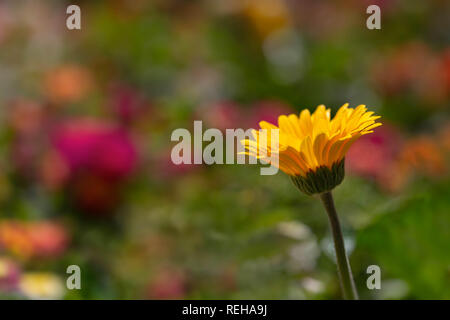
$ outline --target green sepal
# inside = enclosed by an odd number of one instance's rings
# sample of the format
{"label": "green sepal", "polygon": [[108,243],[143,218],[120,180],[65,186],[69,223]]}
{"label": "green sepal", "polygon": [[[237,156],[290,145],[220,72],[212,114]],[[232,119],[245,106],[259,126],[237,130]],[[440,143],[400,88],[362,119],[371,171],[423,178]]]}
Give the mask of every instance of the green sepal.
{"label": "green sepal", "polygon": [[343,181],[345,174],[345,158],[340,161],[333,164],[331,169],[326,166],[319,167],[313,171],[309,171],[306,175],[306,177],[300,176],[291,176],[291,179],[296,187],[301,191],[308,195],[318,194],[330,191],[333,189]]}

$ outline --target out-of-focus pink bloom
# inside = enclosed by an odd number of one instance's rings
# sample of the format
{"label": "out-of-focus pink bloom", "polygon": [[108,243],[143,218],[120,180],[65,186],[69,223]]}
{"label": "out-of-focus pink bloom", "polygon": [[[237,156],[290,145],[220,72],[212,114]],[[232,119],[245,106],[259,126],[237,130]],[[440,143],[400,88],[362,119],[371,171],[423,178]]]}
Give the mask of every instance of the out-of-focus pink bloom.
{"label": "out-of-focus pink bloom", "polygon": [[68,244],[69,238],[66,230],[63,226],[53,222],[48,221],[36,222],[23,222],[15,220],[7,220],[0,222],[0,247],[5,249],[23,258],[47,258],[56,257],[62,254],[66,249]]}
{"label": "out-of-focus pink bloom", "polygon": [[444,153],[445,147],[445,129],[436,136],[422,136],[404,139],[394,127],[385,124],[376,130],[373,134],[364,136],[354,143],[347,154],[346,161],[349,171],[364,176],[373,178],[382,188],[388,191],[396,192],[402,189],[413,175],[419,173],[431,178],[437,178],[445,175],[448,171],[445,161],[445,157]]}
{"label": "out-of-focus pink bloom", "polygon": [[15,262],[8,258],[0,257],[0,292],[9,292],[17,290],[20,278],[21,272],[19,266]]}
{"label": "out-of-focus pink bloom", "polygon": [[[58,182],[61,178],[66,180],[67,190],[75,205],[87,213],[98,216],[104,216],[112,212],[119,200],[120,196],[121,185],[133,172],[137,164],[138,158],[137,149],[128,132],[122,127],[92,119],[76,119],[68,121],[56,126],[51,134],[51,141],[57,156],[57,162],[62,161],[57,167],[60,172],[54,176],[47,173],[50,182]],[[64,177],[66,166],[69,171],[68,177]]]}
{"label": "out-of-focus pink bloom", "polygon": [[187,280],[185,275],[183,272],[176,270],[165,270],[158,273],[155,277],[150,283],[147,290],[147,297],[150,299],[182,299],[185,297],[187,289]]}
{"label": "out-of-focus pink bloom", "polygon": [[393,163],[396,157],[402,143],[402,138],[399,132],[394,127],[387,124],[385,124],[381,127],[377,128],[374,133],[362,137],[355,142],[349,150],[346,156],[346,163],[349,171],[357,174],[374,178],[380,177]]}
{"label": "out-of-focus pink bloom", "polygon": [[209,128],[216,128],[224,131],[228,129],[240,128],[242,118],[241,113],[237,104],[230,101],[222,101],[209,105],[201,109],[201,115],[202,119]]}
{"label": "out-of-focus pink bloom", "polygon": [[90,171],[104,178],[112,180],[119,180],[129,175],[135,167],[137,162],[137,151],[133,142],[126,132],[121,128],[105,123],[90,119],[80,119],[67,122],[57,127],[52,134],[52,141],[57,151],[68,165],[72,173],[76,173],[82,171]]}
{"label": "out-of-focus pink bloom", "polygon": [[295,111],[288,105],[280,101],[276,101],[266,100],[267,101],[256,102],[252,107],[251,115],[248,121],[247,127],[254,128],[259,128],[259,121],[266,121],[273,124],[277,125],[278,121],[278,116],[285,114],[289,114]]}

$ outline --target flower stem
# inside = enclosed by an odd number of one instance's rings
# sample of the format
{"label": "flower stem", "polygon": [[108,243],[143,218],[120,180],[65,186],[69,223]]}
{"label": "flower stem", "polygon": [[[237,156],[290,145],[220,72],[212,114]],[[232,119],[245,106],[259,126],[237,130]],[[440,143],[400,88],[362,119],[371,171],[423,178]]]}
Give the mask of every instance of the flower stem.
{"label": "flower stem", "polygon": [[342,290],[343,291],[344,299],[357,300],[358,296],[351,271],[350,265],[346,254],[345,249],[342,233],[336,210],[331,192],[326,192],[319,195],[324,205],[328,215],[331,229],[333,236],[336,255],[337,260],[338,272]]}

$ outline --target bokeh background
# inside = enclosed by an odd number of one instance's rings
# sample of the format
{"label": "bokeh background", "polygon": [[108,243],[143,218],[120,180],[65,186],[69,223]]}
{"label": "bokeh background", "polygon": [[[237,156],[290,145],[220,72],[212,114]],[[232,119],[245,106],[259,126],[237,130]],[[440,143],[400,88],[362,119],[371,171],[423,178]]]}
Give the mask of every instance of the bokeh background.
{"label": "bokeh background", "polygon": [[[172,130],[192,127],[194,120],[202,120],[204,128],[255,128],[260,120],[275,121],[278,115],[324,104],[335,112],[343,103],[364,104],[382,116],[383,126],[354,144],[347,157],[345,181],[334,192],[356,281],[362,299],[450,299],[450,231],[449,164],[450,140],[450,1],[440,0],[343,0],[339,1],[289,0],[241,0],[77,1],[81,8],[82,30],[67,31],[65,10],[72,1],[0,1],[0,297],[8,299],[242,299],[337,299],[341,297],[326,214],[317,199],[300,194],[282,172],[274,176],[261,176],[258,165],[174,165],[170,160]],[[372,3],[381,6],[382,30],[366,29],[366,7]],[[82,290],[66,290],[67,265],[80,265],[82,273]],[[382,290],[368,290],[366,268],[373,263],[381,267]]]}

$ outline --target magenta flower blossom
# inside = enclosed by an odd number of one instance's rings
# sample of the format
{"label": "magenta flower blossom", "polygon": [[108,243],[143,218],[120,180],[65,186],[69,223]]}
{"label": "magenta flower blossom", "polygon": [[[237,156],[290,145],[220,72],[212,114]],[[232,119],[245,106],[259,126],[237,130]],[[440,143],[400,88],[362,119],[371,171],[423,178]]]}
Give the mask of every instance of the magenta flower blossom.
{"label": "magenta flower blossom", "polygon": [[90,172],[110,180],[120,180],[128,176],[135,168],[137,161],[137,151],[135,146],[128,134],[121,128],[105,123],[90,119],[79,119],[70,121],[59,126],[55,129],[52,135],[52,142],[56,149],[67,164],[73,174],[81,171],[86,172]]}

